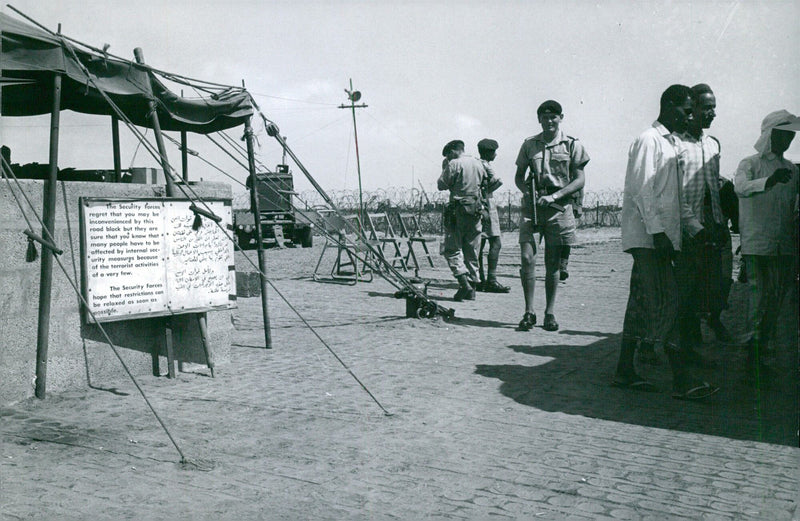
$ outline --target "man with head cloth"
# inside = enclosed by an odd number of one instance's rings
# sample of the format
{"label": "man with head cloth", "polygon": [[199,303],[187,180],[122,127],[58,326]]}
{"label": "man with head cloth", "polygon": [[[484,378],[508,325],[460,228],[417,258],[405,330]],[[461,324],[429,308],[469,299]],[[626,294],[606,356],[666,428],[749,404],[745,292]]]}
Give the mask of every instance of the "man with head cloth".
{"label": "man with head cloth", "polygon": [[701,224],[691,220],[687,206],[681,204],[680,188],[681,184],[674,133],[685,131],[692,114],[692,104],[689,87],[673,84],[661,95],[659,116],[652,126],[639,135],[629,148],[621,220],[622,248],[633,256],[629,296],[623,324],[620,354],[612,386],[641,391],[656,391],[655,386],[637,374],[634,365],[634,358],[637,342],[663,345],[673,373],[673,398],[694,400],[705,398],[715,393],[719,388],[693,378],[678,347],[678,296],[672,261],[676,252],[681,249],[682,219],[694,237],[702,228]]}
{"label": "man with head cloth", "polygon": [[748,348],[748,369],[756,382],[764,377],[761,356],[775,327],[783,296],[791,283],[791,270],[796,252],[794,222],[798,193],[798,167],[783,157],[800,125],[800,119],[784,110],[768,114],[761,124],[761,135],[754,146],[758,153],[742,160],[737,169],[734,182],[739,201],[739,218],[741,249],[745,262],[748,277],[755,282],[756,291],[751,293],[753,300],[751,309],[755,309]]}
{"label": "man with head cloth", "polygon": [[483,204],[480,190],[486,176],[486,170],[482,163],[475,158],[464,154],[464,141],[454,140],[446,144],[442,152],[444,157],[442,174],[437,182],[438,189],[450,191],[449,202],[445,210],[445,222],[444,255],[451,270],[460,285],[454,297],[456,301],[475,300],[475,286],[478,280],[477,269],[477,252],[480,245]]}

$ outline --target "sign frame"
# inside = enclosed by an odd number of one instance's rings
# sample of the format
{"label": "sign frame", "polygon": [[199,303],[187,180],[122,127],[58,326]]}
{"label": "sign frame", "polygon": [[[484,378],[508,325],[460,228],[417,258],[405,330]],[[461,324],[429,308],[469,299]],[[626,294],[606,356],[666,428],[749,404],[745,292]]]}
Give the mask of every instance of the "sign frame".
{"label": "sign frame", "polygon": [[[224,241],[229,242],[228,259],[223,259],[228,275],[228,284],[227,301],[223,304],[195,305],[172,307],[168,272],[175,266],[170,264],[170,243],[166,236],[174,231],[167,222],[168,205],[185,205],[192,221],[195,215],[188,207],[194,202],[188,199],[180,198],[146,197],[79,197],[79,209],[81,269],[81,291],[86,303],[81,305],[86,324],[159,317],[166,317],[183,314],[204,313],[209,311],[228,310],[236,307],[236,295],[234,254],[235,250],[233,242],[226,237]],[[161,257],[164,285],[163,295],[164,303],[155,303],[157,309],[144,312],[140,311],[123,310],[118,314],[97,316],[98,309],[94,309],[96,320],[89,311],[92,301],[90,283],[89,262],[89,243],[88,236],[90,223],[87,223],[87,208],[91,205],[103,204],[120,205],[128,203],[137,204],[157,203],[162,205],[161,215],[163,222],[161,241]],[[232,237],[232,198],[204,198],[203,202],[221,204],[229,210],[230,219],[220,215],[224,219],[220,224],[224,227],[228,235]],[[204,226],[212,226],[219,231],[218,225],[208,218],[202,217]],[[222,272],[222,264],[217,262],[214,266],[218,272]]]}

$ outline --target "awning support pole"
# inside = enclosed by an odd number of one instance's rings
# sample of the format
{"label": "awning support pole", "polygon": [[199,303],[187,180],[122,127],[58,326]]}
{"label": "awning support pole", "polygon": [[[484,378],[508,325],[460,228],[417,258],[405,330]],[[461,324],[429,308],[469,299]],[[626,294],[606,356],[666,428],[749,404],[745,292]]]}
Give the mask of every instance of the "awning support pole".
{"label": "awning support pole", "polygon": [[259,267],[260,272],[259,274],[261,290],[262,311],[264,326],[265,342],[265,346],[268,350],[272,348],[271,332],[269,315],[268,311],[267,284],[265,275],[266,271],[265,255],[264,255],[259,198],[257,190],[257,181],[254,153],[254,141],[253,132],[251,124],[251,117],[248,117],[245,122],[245,134],[247,146],[248,162],[250,177],[250,181],[251,209],[254,217]]}
{"label": "awning support pole", "polygon": [[113,152],[114,174],[113,182],[117,183],[121,182],[121,164],[120,147],[119,124],[119,120],[116,115],[112,115],[112,142]]}
{"label": "awning support pole", "polygon": [[[175,196],[175,190],[169,163],[157,113],[157,105],[155,100],[150,100],[150,107],[151,112],[150,116],[156,141],[166,182],[166,196],[171,198]],[[134,48],[134,55],[137,63],[141,65],[145,65],[142,48]]]}
{"label": "awning support pole", "polygon": [[[165,178],[166,184],[166,197],[170,198],[175,197],[175,189],[171,170],[166,152],[157,112],[157,105],[155,100],[150,100],[150,117]],[[171,320],[168,316],[164,322],[165,328],[165,341],[167,353],[168,373],[169,378],[175,378],[174,365],[174,353],[172,347],[172,327]],[[134,54],[137,64],[145,65],[142,48],[134,48]],[[152,354],[154,359],[154,369],[156,369],[158,357],[157,346]]]}
{"label": "awning support pole", "polygon": [[187,136],[187,131],[181,131],[180,135],[181,139],[181,148],[182,170],[182,176],[184,183],[188,183],[188,159]]}
{"label": "awning support pole", "polygon": [[[41,257],[40,284],[37,338],[36,367],[35,396],[40,399],[44,399],[46,395],[47,360],[49,343],[49,328],[52,291],[52,283],[53,251],[49,248],[42,248]],[[53,82],[53,102],[51,115],[49,157],[49,175],[43,186],[43,224],[42,237],[53,242],[55,237],[54,233],[57,189],[61,88],[62,78],[60,74],[55,74]]]}
{"label": "awning support pole", "polygon": [[[181,142],[181,148],[182,170],[182,178],[184,183],[188,185],[188,146],[187,133],[184,129],[180,132]],[[183,98],[184,93],[182,88],[181,91],[181,97]]]}

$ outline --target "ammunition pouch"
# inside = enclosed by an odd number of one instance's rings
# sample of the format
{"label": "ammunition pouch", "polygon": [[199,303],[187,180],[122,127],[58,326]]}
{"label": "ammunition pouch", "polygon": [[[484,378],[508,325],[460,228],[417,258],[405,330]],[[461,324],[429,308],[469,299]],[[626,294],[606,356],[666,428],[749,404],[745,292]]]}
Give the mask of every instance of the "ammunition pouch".
{"label": "ammunition pouch", "polygon": [[482,199],[476,196],[467,196],[454,200],[456,208],[456,212],[462,215],[472,218],[482,218],[486,210],[484,205]]}

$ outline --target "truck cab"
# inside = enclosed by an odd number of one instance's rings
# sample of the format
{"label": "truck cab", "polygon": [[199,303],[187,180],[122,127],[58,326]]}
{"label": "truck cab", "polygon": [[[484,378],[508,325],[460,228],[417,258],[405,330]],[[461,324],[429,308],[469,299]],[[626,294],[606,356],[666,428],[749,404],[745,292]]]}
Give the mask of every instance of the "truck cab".
{"label": "truck cab", "polygon": [[[278,164],[274,172],[264,172],[256,173],[256,194],[258,198],[262,235],[265,242],[280,247],[289,242],[291,246],[311,247],[313,243],[312,225],[304,219],[297,217],[303,215],[295,209],[293,202],[294,191],[293,184],[293,176],[287,164]],[[234,210],[234,230],[239,248],[244,250],[254,246],[256,238],[255,223],[252,210]],[[245,186],[250,190],[252,181],[249,175]]]}

